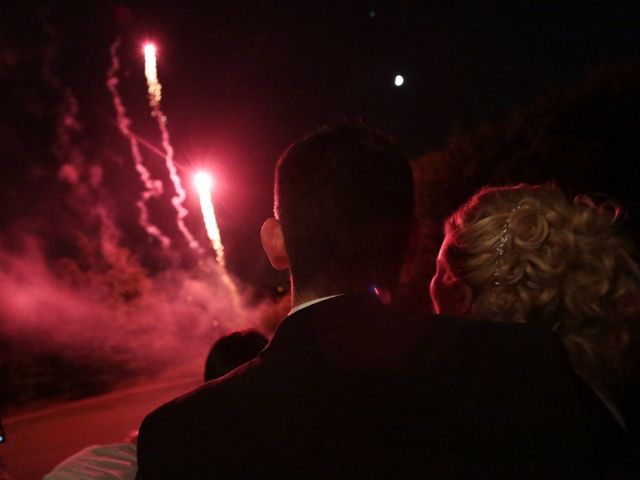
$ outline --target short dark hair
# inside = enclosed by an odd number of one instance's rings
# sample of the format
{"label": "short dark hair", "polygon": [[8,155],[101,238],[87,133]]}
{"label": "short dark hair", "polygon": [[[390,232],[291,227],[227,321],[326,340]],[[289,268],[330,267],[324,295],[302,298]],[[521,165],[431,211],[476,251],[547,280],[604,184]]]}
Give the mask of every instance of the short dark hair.
{"label": "short dark hair", "polygon": [[268,342],[265,336],[255,330],[245,330],[243,331],[237,331],[219,338],[213,345],[206,359],[204,376],[205,382],[225,375],[236,368],[256,357],[264,348]]}
{"label": "short dark hair", "polygon": [[320,128],[288,148],[280,157],[276,168],[275,191],[275,215],[281,223],[295,289],[327,294],[342,291],[353,291],[371,286],[390,287],[397,281],[410,233],[414,215],[413,180],[409,163],[396,144],[386,135],[359,122],[345,121]]}

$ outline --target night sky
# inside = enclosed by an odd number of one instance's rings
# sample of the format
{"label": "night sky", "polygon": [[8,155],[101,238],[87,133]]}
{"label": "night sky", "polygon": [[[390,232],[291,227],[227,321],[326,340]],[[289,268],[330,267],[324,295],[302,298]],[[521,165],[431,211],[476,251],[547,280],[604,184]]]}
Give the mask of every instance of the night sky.
{"label": "night sky", "polygon": [[[112,101],[105,85],[105,73],[110,63],[109,46],[120,37],[121,92],[137,135],[159,147],[159,137],[149,116],[143,70],[142,44],[149,39],[158,45],[159,74],[163,87],[163,105],[182,177],[188,192],[189,226],[204,243],[204,232],[190,179],[195,167],[205,167],[216,175],[218,186],[214,198],[231,271],[247,281],[260,284],[271,274],[258,242],[258,227],[271,211],[273,170],[276,158],[286,146],[314,127],[344,116],[359,116],[393,134],[412,157],[442,147],[454,129],[472,130],[482,122],[498,119],[516,106],[528,104],[545,91],[577,84],[588,71],[638,55],[640,43],[640,5],[638,1],[562,2],[329,1],[325,2],[278,1],[128,2],[28,1],[5,4],[0,19],[0,77],[5,114],[0,125],[3,200],[2,223],[5,230],[36,215],[60,166],[57,158],[32,152],[48,151],[55,133],[54,112],[45,113],[60,98],[45,89],[69,92],[77,101],[81,130],[76,139],[87,158],[100,165],[104,173],[103,195],[112,198],[126,242],[133,251],[144,251],[145,235],[135,225],[136,180],[124,140],[116,128]],[[55,89],[42,78],[44,52],[48,52],[58,84]],[[145,157],[153,173],[162,176],[162,159],[145,148]],[[395,75],[403,74],[405,82],[400,88],[393,85]],[[155,214],[168,220],[159,207]]]}

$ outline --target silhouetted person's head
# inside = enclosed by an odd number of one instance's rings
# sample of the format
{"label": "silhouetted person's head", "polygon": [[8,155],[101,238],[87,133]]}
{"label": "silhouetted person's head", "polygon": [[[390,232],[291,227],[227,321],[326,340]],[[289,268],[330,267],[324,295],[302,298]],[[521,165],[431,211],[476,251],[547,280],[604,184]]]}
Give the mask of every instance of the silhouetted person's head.
{"label": "silhouetted person's head", "polygon": [[276,167],[275,190],[275,217],[266,221],[261,232],[263,244],[273,266],[279,269],[290,268],[295,297],[301,299],[361,290],[375,286],[384,288],[394,286],[397,281],[411,229],[414,209],[413,183],[410,165],[397,146],[383,133],[355,122],[344,122],[319,129],[288,148],[281,156]]}
{"label": "silhouetted person's head", "polygon": [[251,360],[257,356],[267,344],[268,340],[259,332],[255,330],[248,330],[235,332],[221,337],[215,342],[210,351],[206,360],[204,376],[205,382],[225,375],[239,366]]}

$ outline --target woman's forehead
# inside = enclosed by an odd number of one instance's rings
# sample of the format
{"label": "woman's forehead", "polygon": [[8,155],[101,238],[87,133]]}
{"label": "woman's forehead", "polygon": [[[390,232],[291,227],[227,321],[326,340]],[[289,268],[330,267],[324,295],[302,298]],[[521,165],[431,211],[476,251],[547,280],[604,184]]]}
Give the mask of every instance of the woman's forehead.
{"label": "woman's forehead", "polygon": [[446,252],[448,248],[451,243],[452,239],[450,234],[446,234],[444,237],[438,253],[437,258],[438,260],[443,261],[446,254]]}

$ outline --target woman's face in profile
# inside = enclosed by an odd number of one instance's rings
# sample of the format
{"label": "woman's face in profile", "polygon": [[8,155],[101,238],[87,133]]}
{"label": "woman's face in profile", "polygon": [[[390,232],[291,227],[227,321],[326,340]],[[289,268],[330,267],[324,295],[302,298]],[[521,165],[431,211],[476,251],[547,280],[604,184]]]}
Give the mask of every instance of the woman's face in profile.
{"label": "woman's face in profile", "polygon": [[463,316],[469,313],[471,303],[471,289],[466,285],[460,282],[453,274],[446,258],[446,252],[449,241],[448,237],[445,237],[439,252],[436,265],[436,272],[431,281],[430,286],[430,295],[435,313],[448,315]]}

